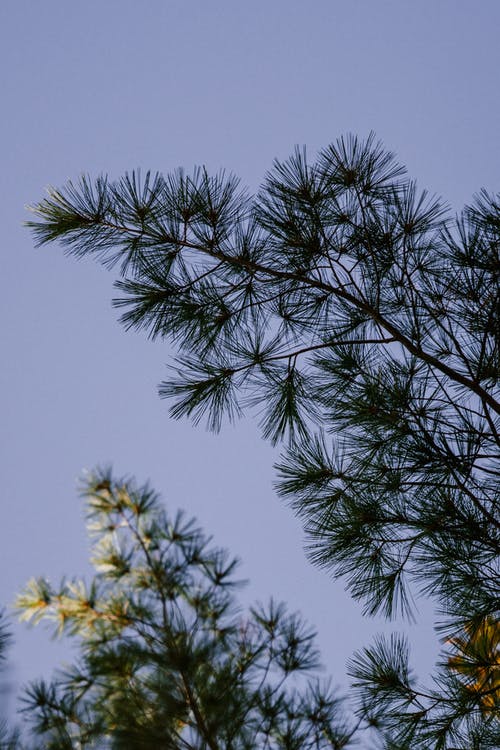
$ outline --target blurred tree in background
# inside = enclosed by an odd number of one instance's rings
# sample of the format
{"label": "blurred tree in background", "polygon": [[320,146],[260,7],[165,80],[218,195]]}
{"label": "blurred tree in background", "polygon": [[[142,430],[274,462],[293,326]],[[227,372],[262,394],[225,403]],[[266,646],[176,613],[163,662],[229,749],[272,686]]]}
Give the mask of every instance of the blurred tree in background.
{"label": "blurred tree in background", "polygon": [[4,671],[8,647],[11,641],[12,637],[10,630],[8,626],[7,619],[4,611],[0,611],[0,713],[0,746],[1,750],[15,750],[19,747],[18,742],[18,732],[10,727],[6,717],[3,715],[5,703],[3,697],[8,695],[11,689],[1,673]]}
{"label": "blurred tree in background", "polygon": [[455,671],[464,676],[464,683],[470,691],[478,695],[481,708],[484,714],[498,712],[499,708],[500,684],[500,622],[489,616],[475,621],[470,621],[465,627],[463,636],[449,639],[455,651],[454,655],[449,657],[448,663]]}
{"label": "blurred tree in background", "polygon": [[454,219],[439,201],[419,192],[402,167],[371,136],[364,142],[349,136],[324,149],[313,164],[298,149],[287,162],[276,162],[256,197],[248,196],[235,178],[198,169],[190,177],[181,170],[165,177],[133,173],[113,182],[102,177],[50,190],[47,198],[32,208],[38,219],[29,223],[39,244],[59,240],[74,256],[93,254],[108,266],[119,264],[118,299],[124,325],[172,340],[180,352],[159,394],[173,399],[172,416],[207,420],[210,428],[218,431],[224,417],[234,419],[247,407],[259,410],[264,438],[287,443],[278,467],[278,489],[304,521],[311,561],[345,578],[352,595],[363,602],[366,614],[411,614],[413,595],[432,596],[440,609],[440,628],[448,642],[432,688],[418,689],[410,673],[407,644],[399,637],[379,641],[354,658],[350,667],[359,697],[359,712],[378,732],[383,748],[484,748],[500,746],[498,723],[498,644],[491,634],[498,631],[499,561],[500,331],[500,200],[483,192]]}
{"label": "blurred tree in background", "polygon": [[313,634],[296,615],[287,614],[285,606],[271,602],[268,607],[258,606],[245,615],[239,611],[235,597],[235,560],[219,549],[215,549],[196,525],[179,514],[173,519],[164,512],[155,493],[147,486],[139,487],[131,480],[116,480],[106,471],[89,477],[84,490],[87,500],[88,530],[93,540],[92,561],[97,573],[89,585],[79,580],[64,581],[56,590],[44,579],[32,580],[16,601],[22,619],[35,623],[49,621],[59,633],[78,640],[79,657],[73,666],[60,673],[52,682],[33,683],[27,690],[25,711],[37,737],[35,748],[97,748],[201,750],[268,748],[272,750],[323,750],[350,747],[353,730],[347,724],[340,704],[318,680],[304,677],[319,667]]}

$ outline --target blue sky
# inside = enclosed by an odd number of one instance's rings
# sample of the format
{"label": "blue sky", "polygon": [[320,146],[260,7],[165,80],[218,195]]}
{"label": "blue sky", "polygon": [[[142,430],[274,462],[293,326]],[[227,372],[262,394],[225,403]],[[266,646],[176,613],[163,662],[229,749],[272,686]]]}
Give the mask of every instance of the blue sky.
{"label": "blue sky", "polygon": [[[350,0],[254,0],[246,3],[235,0],[87,0],[83,2],[4,0],[0,6],[2,193],[2,292],[1,446],[0,603],[7,605],[31,575],[46,575],[54,579],[87,571],[87,545],[75,483],[84,468],[111,462],[117,471],[150,480],[171,508],[184,507],[223,545],[243,559],[242,574],[251,580],[245,598],[265,600],[272,594],[300,610],[318,629],[325,667],[335,683],[343,683],[346,658],[386,627],[382,620],[363,620],[360,607],[349,600],[343,584],[312,568],[303,557],[301,527],[272,491],[274,451],[261,440],[256,423],[249,418],[215,436],[184,422],[172,422],[155,391],[171,355],[169,348],[123,331],[111,306],[113,275],[90,262],[65,258],[57,245],[36,250],[22,223],[27,217],[24,205],[41,199],[45,185],[58,185],[85,172],[118,175],[133,167],[164,171],[201,164],[234,172],[254,191],[275,157],[285,158],[296,144],[306,144],[310,155],[345,132],[375,133],[401,159],[420,186],[443,196],[456,211],[480,188],[500,189],[500,110],[498,89],[500,5],[496,0]],[[68,652],[43,633],[18,627],[8,677],[14,685],[45,674]],[[417,671],[425,676],[437,651],[430,604],[423,602],[417,625],[409,629]]]}

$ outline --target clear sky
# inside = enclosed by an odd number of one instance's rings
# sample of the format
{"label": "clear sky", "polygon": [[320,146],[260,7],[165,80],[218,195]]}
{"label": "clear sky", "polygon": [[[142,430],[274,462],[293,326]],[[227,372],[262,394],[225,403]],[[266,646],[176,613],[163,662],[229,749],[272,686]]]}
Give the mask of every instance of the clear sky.
{"label": "clear sky", "polygon": [[[364,137],[371,129],[395,152],[421,186],[442,195],[456,211],[481,187],[500,190],[499,132],[500,4],[497,0],[257,0],[84,0],[4,0],[0,3],[2,238],[2,292],[1,443],[0,602],[7,606],[30,576],[46,575],[53,579],[87,572],[87,545],[75,483],[83,468],[111,462],[117,472],[151,480],[171,508],[182,507],[196,516],[217,542],[243,558],[242,574],[251,580],[245,598],[265,600],[272,594],[300,610],[317,627],[325,665],[335,684],[345,681],[345,659],[387,626],[380,620],[362,620],[360,607],[349,600],[342,585],[306,563],[299,524],[272,491],[274,453],[263,441],[251,419],[212,435],[183,421],[173,423],[155,391],[171,355],[169,348],[122,330],[111,307],[113,275],[91,262],[67,259],[56,245],[37,250],[23,225],[26,204],[41,199],[46,184],[59,185],[83,172],[117,175],[135,167],[164,171],[201,164],[234,172],[254,190],[275,157],[285,158],[296,144],[305,144],[310,154],[350,130]],[[68,652],[50,642],[46,633],[17,626],[8,677],[13,685],[44,674]],[[409,629],[417,672],[425,676],[437,651],[430,604],[421,603],[418,624]]]}

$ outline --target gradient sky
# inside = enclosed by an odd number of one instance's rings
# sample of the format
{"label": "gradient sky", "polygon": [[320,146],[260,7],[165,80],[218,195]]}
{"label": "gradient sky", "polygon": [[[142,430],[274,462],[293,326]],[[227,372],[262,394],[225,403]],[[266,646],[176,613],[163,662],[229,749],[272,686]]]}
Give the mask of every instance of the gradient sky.
{"label": "gradient sky", "polygon": [[[59,185],[84,172],[118,175],[134,167],[164,171],[201,164],[234,172],[254,191],[275,157],[286,158],[296,144],[306,144],[310,155],[349,130],[364,137],[371,129],[402,161],[421,186],[441,195],[458,211],[479,188],[500,189],[499,133],[500,7],[498,0],[253,0],[84,0],[4,0],[0,3],[2,219],[2,291],[1,446],[0,602],[7,606],[30,576],[46,575],[54,580],[87,572],[87,544],[75,482],[83,469],[110,462],[117,472],[151,480],[171,509],[181,507],[197,518],[217,542],[243,558],[242,575],[251,579],[244,600],[266,600],[272,594],[299,610],[317,627],[326,670],[339,685],[345,680],[345,659],[387,626],[380,619],[364,620],[340,582],[311,567],[303,556],[301,526],[272,491],[274,451],[261,440],[255,421],[249,418],[215,436],[184,421],[172,422],[156,391],[171,355],[168,347],[123,331],[111,306],[113,275],[90,261],[67,259],[57,245],[36,250],[24,226],[26,204],[42,199],[45,185]],[[17,625],[8,678],[13,686],[49,672],[68,652],[43,632]],[[409,631],[418,675],[426,676],[437,651],[430,604],[422,602],[417,625],[394,624]]]}

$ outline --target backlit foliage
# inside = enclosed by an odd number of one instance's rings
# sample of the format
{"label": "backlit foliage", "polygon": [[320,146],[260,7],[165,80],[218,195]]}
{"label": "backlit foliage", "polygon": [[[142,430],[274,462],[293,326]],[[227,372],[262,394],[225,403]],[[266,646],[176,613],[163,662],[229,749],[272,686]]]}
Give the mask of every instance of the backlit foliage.
{"label": "backlit foliage", "polygon": [[[159,393],[172,400],[171,415],[205,421],[217,431],[225,418],[235,419],[247,408],[257,410],[265,439],[286,444],[278,468],[278,489],[303,520],[311,561],[342,577],[367,614],[411,615],[414,596],[433,596],[444,633],[457,640],[471,622],[498,622],[500,529],[499,496],[500,398],[500,199],[483,191],[457,217],[405,176],[405,170],[370,136],[365,142],[350,136],[327,146],[312,163],[300,149],[284,162],[276,162],[256,196],[249,196],[234,177],[198,169],[190,176],[181,170],[166,176],[134,173],[116,181],[86,178],[56,190],[34,207],[35,220],[29,223],[39,244],[58,240],[74,256],[94,255],[109,267],[119,266],[117,305],[124,325],[173,342],[179,352]],[[388,701],[376,724],[387,747],[483,748],[497,745],[482,696],[471,691],[447,661],[436,670],[437,692],[429,691],[428,707],[407,709],[416,728],[408,740],[401,708]],[[405,651],[397,640],[374,647],[392,670],[401,667]]]}

